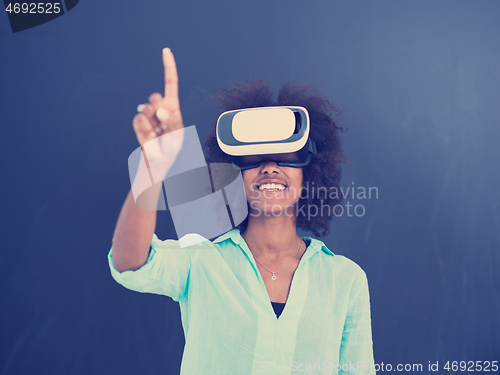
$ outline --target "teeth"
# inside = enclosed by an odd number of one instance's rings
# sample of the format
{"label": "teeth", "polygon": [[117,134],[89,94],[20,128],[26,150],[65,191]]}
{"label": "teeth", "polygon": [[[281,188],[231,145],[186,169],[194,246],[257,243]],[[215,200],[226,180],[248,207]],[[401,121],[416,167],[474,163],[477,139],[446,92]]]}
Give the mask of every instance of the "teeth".
{"label": "teeth", "polygon": [[283,190],[285,189],[285,185],[281,184],[270,183],[266,183],[259,186],[259,190]]}

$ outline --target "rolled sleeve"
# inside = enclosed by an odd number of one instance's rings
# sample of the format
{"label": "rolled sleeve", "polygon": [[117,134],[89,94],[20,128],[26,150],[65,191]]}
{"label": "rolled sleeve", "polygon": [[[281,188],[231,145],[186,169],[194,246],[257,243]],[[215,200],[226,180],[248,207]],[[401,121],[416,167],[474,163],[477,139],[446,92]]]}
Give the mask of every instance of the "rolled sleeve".
{"label": "rolled sleeve", "polygon": [[161,241],[154,234],[151,243],[151,248],[147,262],[140,268],[136,270],[128,270],[120,272],[115,269],[112,256],[112,247],[108,254],[108,261],[112,276],[118,283],[129,289],[143,293],[151,293],[169,296],[177,302],[184,297],[187,289],[187,285],[191,264],[190,257],[187,251],[183,248],[181,248],[178,241],[173,240]]}

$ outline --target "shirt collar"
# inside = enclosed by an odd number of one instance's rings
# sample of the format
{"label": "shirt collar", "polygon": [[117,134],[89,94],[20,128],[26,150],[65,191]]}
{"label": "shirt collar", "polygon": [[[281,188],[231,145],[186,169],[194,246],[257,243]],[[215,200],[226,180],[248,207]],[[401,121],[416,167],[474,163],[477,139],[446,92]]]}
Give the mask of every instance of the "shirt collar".
{"label": "shirt collar", "polygon": [[213,243],[218,243],[228,240],[226,239],[231,239],[235,244],[239,244],[239,242],[244,239],[241,237],[240,230],[238,229],[234,229],[220,236],[214,240],[213,239]]}
{"label": "shirt collar", "polygon": [[[334,253],[329,250],[322,241],[309,237],[302,237],[305,241],[310,241],[310,244],[307,250],[302,259],[303,261],[309,258],[318,252],[321,251],[327,255],[334,256]],[[240,233],[240,229],[234,229],[217,238],[212,242],[216,244],[223,242],[227,240],[231,240],[234,244],[239,246],[246,251],[247,247],[246,244]]]}

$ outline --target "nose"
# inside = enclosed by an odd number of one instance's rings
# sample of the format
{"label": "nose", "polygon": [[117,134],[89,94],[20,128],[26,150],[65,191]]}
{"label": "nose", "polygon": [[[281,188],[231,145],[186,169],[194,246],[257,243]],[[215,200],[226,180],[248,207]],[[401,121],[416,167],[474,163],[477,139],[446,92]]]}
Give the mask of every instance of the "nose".
{"label": "nose", "polygon": [[268,174],[279,174],[280,172],[279,168],[276,162],[274,161],[263,161],[261,164],[261,173]]}

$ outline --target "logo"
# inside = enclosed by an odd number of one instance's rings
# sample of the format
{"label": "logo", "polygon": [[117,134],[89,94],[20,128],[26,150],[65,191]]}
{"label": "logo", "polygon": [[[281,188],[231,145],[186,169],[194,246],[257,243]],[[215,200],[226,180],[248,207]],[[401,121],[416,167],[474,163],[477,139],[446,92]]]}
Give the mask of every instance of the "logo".
{"label": "logo", "polygon": [[27,2],[13,2],[9,0],[4,0],[5,7],[13,34],[14,33],[35,27],[50,21],[63,15],[73,9],[80,0],[47,1]]}
{"label": "logo", "polygon": [[[128,162],[129,168],[129,173],[134,199],[138,207],[150,210],[170,210],[177,235],[180,239],[180,246],[184,247],[194,244],[192,238],[188,242],[183,242],[182,237],[191,233],[195,233],[201,236],[198,242],[217,237],[231,230],[244,221],[248,214],[248,209],[243,180],[240,169],[229,163],[206,163],[195,126],[192,126],[160,136],[144,144],[143,148],[139,147],[130,154]],[[146,156],[153,153],[152,148],[169,150],[175,142],[176,132],[183,132],[182,147],[166,176],[164,170],[169,161],[153,162],[148,159],[149,169],[146,164]]]}

